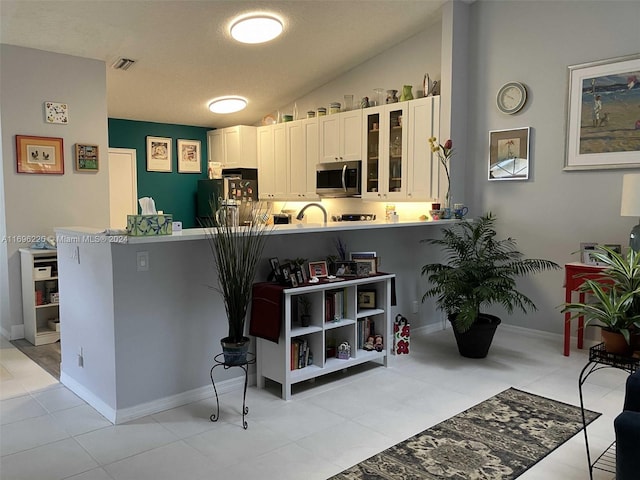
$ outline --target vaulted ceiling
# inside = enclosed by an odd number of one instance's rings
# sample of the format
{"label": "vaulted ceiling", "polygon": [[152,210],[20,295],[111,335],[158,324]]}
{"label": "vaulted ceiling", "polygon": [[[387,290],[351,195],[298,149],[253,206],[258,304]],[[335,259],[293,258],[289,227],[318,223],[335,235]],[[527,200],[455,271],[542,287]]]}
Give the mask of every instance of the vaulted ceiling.
{"label": "vaulted ceiling", "polygon": [[[381,52],[423,30],[434,21],[444,0],[292,0],[288,1],[202,0],[81,0],[59,1],[0,0],[0,39],[1,43],[106,61],[108,115],[113,118],[214,127],[218,128],[238,124],[255,124],[266,114],[310,92]],[[268,44],[250,45],[237,43],[229,35],[229,23],[237,16],[252,11],[271,11],[285,20],[284,34]],[[207,108],[209,101],[222,95],[242,95],[250,101],[248,107],[241,112],[227,115],[212,114]],[[121,56],[137,61],[128,71],[112,69],[111,65]]]}

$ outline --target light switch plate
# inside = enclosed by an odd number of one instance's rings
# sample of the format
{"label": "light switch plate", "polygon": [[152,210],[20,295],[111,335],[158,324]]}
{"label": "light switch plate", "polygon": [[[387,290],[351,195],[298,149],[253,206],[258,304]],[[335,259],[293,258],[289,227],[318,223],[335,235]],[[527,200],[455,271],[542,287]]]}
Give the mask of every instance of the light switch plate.
{"label": "light switch plate", "polygon": [[139,251],[141,252],[137,252],[137,257],[136,261],[137,267],[137,271],[148,271],[149,269],[149,255],[147,251]]}

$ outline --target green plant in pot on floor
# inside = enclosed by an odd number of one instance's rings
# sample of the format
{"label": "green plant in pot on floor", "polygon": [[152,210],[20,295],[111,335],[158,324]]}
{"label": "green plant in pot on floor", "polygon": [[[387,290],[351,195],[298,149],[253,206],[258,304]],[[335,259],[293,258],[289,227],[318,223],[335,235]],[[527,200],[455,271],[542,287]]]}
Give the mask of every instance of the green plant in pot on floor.
{"label": "green plant in pot on floor", "polygon": [[624,355],[629,354],[637,342],[638,334],[640,330],[640,254],[631,248],[625,256],[605,246],[598,246],[596,251],[591,254],[592,258],[605,267],[601,274],[597,278],[585,279],[580,288],[580,292],[591,295],[593,299],[583,302],[565,303],[562,312],[572,312],[571,318],[583,316],[585,327],[591,324],[601,327],[604,347],[607,352]]}
{"label": "green plant in pot on floor", "polygon": [[[250,224],[241,227],[237,227],[212,220],[205,224],[205,230],[217,269],[218,287],[214,287],[223,297],[228,323],[228,336],[221,340],[225,361],[229,365],[239,365],[245,363],[250,339],[244,335],[246,317],[258,264],[262,257],[269,229],[260,215],[253,215]],[[253,211],[260,211],[259,204]],[[228,218],[225,211],[222,218]]]}
{"label": "green plant in pot on floor", "polygon": [[422,242],[441,247],[446,263],[427,264],[422,267],[422,275],[426,276],[429,285],[422,299],[423,303],[428,297],[435,297],[437,307],[446,312],[452,324],[460,355],[471,358],[484,358],[487,354],[497,327],[502,319],[482,311],[494,304],[501,305],[509,314],[518,309],[525,313],[537,309],[532,300],[516,288],[516,278],[534,273],[560,268],[555,262],[542,259],[524,259],[513,238],[496,239],[495,217],[490,213],[473,221],[457,223],[442,230],[441,238],[421,240]]}

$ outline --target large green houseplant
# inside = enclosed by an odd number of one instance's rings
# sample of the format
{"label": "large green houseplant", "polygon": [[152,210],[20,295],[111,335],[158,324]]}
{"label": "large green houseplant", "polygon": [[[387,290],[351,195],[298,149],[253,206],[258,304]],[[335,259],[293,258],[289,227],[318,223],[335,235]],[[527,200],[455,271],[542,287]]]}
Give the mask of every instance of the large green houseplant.
{"label": "large green houseplant", "polygon": [[[230,225],[224,222],[219,222],[214,219],[205,219],[205,230],[217,269],[218,287],[214,287],[223,297],[228,323],[228,336],[221,340],[226,365],[241,364],[245,362],[250,339],[244,335],[246,315],[250,300],[258,263],[262,256],[266,241],[266,235],[270,229],[259,215],[253,215],[250,223],[239,227]],[[224,211],[223,219],[228,217]],[[254,211],[261,211],[258,206]]]}
{"label": "large green houseplant", "polygon": [[493,304],[501,305],[509,313],[518,308],[525,313],[537,309],[532,300],[516,288],[516,278],[545,270],[560,268],[555,262],[542,259],[525,259],[517,249],[515,240],[511,238],[496,240],[495,217],[489,213],[473,221],[457,223],[443,230],[441,238],[427,239],[421,241],[441,248],[444,254],[444,263],[433,263],[422,266],[422,274],[428,278],[429,286],[422,298],[435,297],[437,306],[446,313],[453,326],[460,354],[472,358],[484,358],[487,354],[497,327],[501,322],[500,318],[482,311]]}
{"label": "large green houseplant", "polygon": [[626,255],[617,252],[606,246],[598,246],[596,251],[591,254],[592,258],[605,267],[601,274],[595,278],[586,278],[580,288],[581,293],[589,293],[593,298],[586,302],[565,303],[562,312],[572,312],[571,318],[584,316],[584,327],[596,322],[596,326],[601,326],[605,350],[611,353],[625,354],[630,352],[633,341],[633,335],[640,331],[640,254],[631,248]]}

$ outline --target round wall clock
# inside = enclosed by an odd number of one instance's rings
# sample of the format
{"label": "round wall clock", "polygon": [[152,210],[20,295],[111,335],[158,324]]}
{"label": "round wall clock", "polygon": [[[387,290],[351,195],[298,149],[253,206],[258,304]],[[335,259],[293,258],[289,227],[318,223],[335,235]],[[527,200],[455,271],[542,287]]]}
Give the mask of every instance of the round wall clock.
{"label": "round wall clock", "polygon": [[511,81],[503,85],[499,90],[497,94],[497,106],[500,111],[506,114],[514,114],[523,108],[527,98],[527,93],[526,88],[521,82]]}

